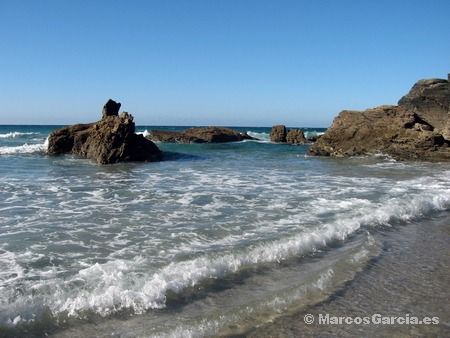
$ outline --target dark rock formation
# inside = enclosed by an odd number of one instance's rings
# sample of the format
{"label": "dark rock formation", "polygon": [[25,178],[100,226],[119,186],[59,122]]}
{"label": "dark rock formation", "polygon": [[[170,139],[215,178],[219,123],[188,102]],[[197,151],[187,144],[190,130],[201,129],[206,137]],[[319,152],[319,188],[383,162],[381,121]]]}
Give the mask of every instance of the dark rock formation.
{"label": "dark rock formation", "polygon": [[287,132],[286,127],[283,125],[276,125],[272,127],[270,134],[270,141],[273,142],[280,143],[284,143],[286,142]]}
{"label": "dark rock formation", "polygon": [[[133,121],[133,116],[123,111],[120,116],[114,115],[106,115],[99,121],[95,123],[72,125],[52,132],[49,137],[49,144],[47,152],[50,155],[72,154],[95,160],[100,164],[109,164],[121,162],[138,161],[157,161],[162,159],[162,153],[154,143],[140,135],[135,134],[135,125]],[[114,113],[107,107],[107,114]]]}
{"label": "dark rock formation", "polygon": [[310,136],[307,138],[307,142],[309,143],[313,143],[317,141],[321,136],[322,135],[312,135],[314,136]]}
{"label": "dark rock formation", "polygon": [[286,141],[287,143],[296,144],[302,144],[307,142],[304,133],[301,129],[293,129],[289,130],[286,137]]}
{"label": "dark rock formation", "polygon": [[228,128],[211,126],[211,127],[190,128],[180,132],[167,131],[161,130],[152,130],[149,136],[146,136],[153,141],[180,143],[215,143],[234,142],[246,140],[255,140],[246,133],[240,133],[234,130]]}
{"label": "dark rock formation", "polygon": [[310,155],[335,156],[339,157],[361,155],[385,154],[400,160],[425,160],[446,161],[450,160],[450,141],[444,136],[449,117],[449,108],[450,92],[448,80],[431,79],[418,81],[408,94],[401,99],[398,106],[383,106],[363,111],[342,111],[334,120],[332,125],[325,133],[309,150]]}
{"label": "dark rock formation", "polygon": [[118,116],[121,105],[121,103],[118,103],[110,99],[109,99],[104,106],[102,112],[102,118],[104,118],[108,116]]}

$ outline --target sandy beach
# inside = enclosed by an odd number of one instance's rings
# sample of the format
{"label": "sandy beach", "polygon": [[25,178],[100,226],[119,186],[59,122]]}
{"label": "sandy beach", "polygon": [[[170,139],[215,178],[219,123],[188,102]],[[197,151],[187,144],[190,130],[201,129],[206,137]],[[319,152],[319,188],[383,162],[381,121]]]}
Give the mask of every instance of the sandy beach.
{"label": "sandy beach", "polygon": [[[281,317],[269,324],[256,328],[245,335],[249,337],[329,337],[333,336],[350,337],[448,337],[450,333],[450,297],[449,293],[450,277],[450,218],[447,212],[431,220],[418,221],[381,232],[383,247],[383,252],[380,257],[372,261],[369,266],[337,293],[325,301],[292,314]],[[399,325],[395,318],[392,324],[374,324],[386,317],[403,317],[413,323],[413,316],[423,321],[426,317],[439,319],[439,324]],[[328,318],[338,317],[369,318],[370,324],[333,324],[319,323],[319,318],[325,319],[328,313]],[[305,324],[305,315],[308,320],[315,319],[312,324]]]}

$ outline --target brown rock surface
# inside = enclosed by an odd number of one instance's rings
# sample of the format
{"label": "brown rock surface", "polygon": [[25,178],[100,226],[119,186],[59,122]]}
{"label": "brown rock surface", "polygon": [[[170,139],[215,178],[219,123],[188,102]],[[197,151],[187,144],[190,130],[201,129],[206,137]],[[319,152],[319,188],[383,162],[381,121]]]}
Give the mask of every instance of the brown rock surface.
{"label": "brown rock surface", "polygon": [[398,105],[408,110],[416,113],[420,115],[422,119],[434,126],[436,132],[443,134],[449,120],[450,104],[450,86],[448,81],[443,79],[425,79],[417,82],[412,88],[408,94],[404,96],[399,100]]}
{"label": "brown rock surface", "polygon": [[286,138],[286,142],[288,143],[295,144],[302,144],[307,142],[304,133],[301,129],[291,129],[287,134]]}
{"label": "brown rock surface", "polygon": [[100,164],[109,164],[121,162],[138,161],[156,161],[161,160],[162,156],[161,152],[155,144],[141,135],[135,134],[135,125],[133,121],[133,116],[123,111],[120,116],[112,115],[106,115],[99,121],[95,123],[72,125],[52,132],[49,137],[49,144],[47,152],[50,155],[72,154],[95,160]]}
{"label": "brown rock surface", "polygon": [[150,134],[146,137],[149,139],[156,142],[182,143],[206,143],[201,140],[195,137],[190,137],[192,136],[185,135],[181,132],[177,132],[164,130],[152,130]]}
{"label": "brown rock surface", "polygon": [[276,125],[272,127],[270,134],[270,140],[271,142],[282,143],[286,142],[287,132],[286,127],[283,125]]}
{"label": "brown rock surface", "polygon": [[148,138],[154,141],[178,143],[215,143],[234,142],[255,139],[244,133],[238,132],[229,128],[209,126],[211,127],[206,127],[190,128],[180,132],[167,131],[161,130],[152,130]]}
{"label": "brown rock surface", "polygon": [[309,150],[309,154],[314,155],[342,157],[381,154],[385,154],[400,160],[417,160],[450,161],[450,141],[444,137],[446,123],[448,123],[448,105],[446,110],[444,105],[448,103],[450,93],[447,80],[432,79],[419,81],[408,94],[399,101],[399,106],[383,106],[363,111],[342,111],[334,120],[332,125],[325,133]]}

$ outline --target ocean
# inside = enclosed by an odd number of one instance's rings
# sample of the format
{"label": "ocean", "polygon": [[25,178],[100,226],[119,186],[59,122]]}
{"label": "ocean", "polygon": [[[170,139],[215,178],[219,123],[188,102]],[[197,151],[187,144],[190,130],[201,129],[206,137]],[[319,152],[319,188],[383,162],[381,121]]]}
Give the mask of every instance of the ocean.
{"label": "ocean", "polygon": [[[270,128],[244,127],[235,128],[261,140],[219,144],[156,144],[164,153],[164,161],[151,163],[126,163],[102,165],[74,156],[45,156],[48,134],[61,126],[14,126],[0,126],[0,337],[200,337],[223,336],[233,337],[362,336],[450,336],[450,167],[448,163],[398,162],[387,157],[331,158],[307,156],[308,145],[273,144],[269,140]],[[145,135],[152,129],[181,130],[185,127],[137,126],[137,132]],[[377,323],[377,318],[406,317],[409,323]],[[319,322],[330,317],[351,317],[350,323]],[[326,129],[303,128],[308,136],[322,134]],[[307,315],[316,320],[307,325]]]}

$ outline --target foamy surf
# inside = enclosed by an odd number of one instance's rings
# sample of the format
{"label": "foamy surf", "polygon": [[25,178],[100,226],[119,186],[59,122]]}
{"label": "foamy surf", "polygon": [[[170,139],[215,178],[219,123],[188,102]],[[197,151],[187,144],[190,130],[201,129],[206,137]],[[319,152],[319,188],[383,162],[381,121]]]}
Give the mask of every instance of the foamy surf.
{"label": "foamy surf", "polygon": [[38,153],[36,154],[41,154],[47,151],[48,147],[48,138],[47,138],[44,143],[38,144],[30,144],[26,143],[22,145],[16,146],[4,146],[0,147],[0,155],[12,155],[29,154]]}
{"label": "foamy surf", "polygon": [[[53,158],[42,155],[42,149],[36,152],[17,151],[0,158],[0,336],[19,335],[28,331],[36,335],[55,334],[59,336],[109,336],[113,334],[125,336],[200,336],[243,333],[249,326],[262,324],[282,314],[323,300],[351,280],[379,255],[386,231],[428,220],[450,210],[450,171],[437,164],[398,162],[383,158],[334,159],[305,157],[307,146],[281,146],[267,142],[244,142],[229,144],[158,144],[163,151],[172,154],[167,161],[156,163],[125,163],[106,167],[69,156]],[[0,147],[45,146],[44,140],[51,130],[43,128],[40,134],[0,139]],[[254,133],[266,133],[267,130],[255,128]]]}
{"label": "foamy surf", "polygon": [[[139,255],[130,260],[114,259],[102,264],[96,263],[79,271],[74,275],[63,279],[55,278],[63,272],[52,268],[38,272],[32,271],[31,275],[40,274],[40,283],[27,283],[30,294],[46,294],[43,298],[38,296],[24,300],[13,295],[13,290],[9,290],[4,286],[24,277],[24,272],[19,269],[20,265],[17,261],[29,260],[38,261],[44,257],[40,255],[36,256],[14,257],[10,252],[2,250],[9,258],[1,260],[3,271],[3,301],[9,305],[2,308],[3,324],[10,325],[21,322],[34,321],[35,317],[27,317],[26,311],[33,302],[38,308],[40,304],[46,304],[56,318],[61,314],[78,317],[89,311],[102,316],[108,316],[123,310],[128,310],[135,314],[142,314],[149,310],[165,307],[168,292],[179,294],[208,280],[215,280],[253,268],[279,263],[293,258],[319,251],[335,242],[342,242],[359,230],[380,226],[390,226],[394,223],[410,221],[433,212],[450,208],[450,192],[441,190],[442,186],[436,184],[434,193],[418,194],[406,201],[402,198],[388,198],[383,205],[375,205],[358,201],[349,201],[345,206],[340,202],[335,206],[349,209],[346,217],[341,217],[336,221],[309,227],[292,236],[277,240],[267,240],[250,247],[236,248],[196,254],[190,259],[171,262],[160,268],[152,267],[152,260]],[[407,183],[415,189],[423,189],[424,184],[420,181]],[[11,313],[11,308],[20,313],[18,316]],[[427,181],[427,187],[433,182]],[[321,209],[325,212],[331,209]]]}
{"label": "foamy surf", "polygon": [[11,132],[0,134],[0,140],[1,138],[5,139],[10,138],[15,138],[23,136],[36,135],[39,133],[31,132],[23,132],[13,131],[15,132]]}

